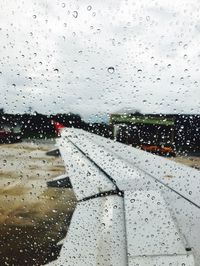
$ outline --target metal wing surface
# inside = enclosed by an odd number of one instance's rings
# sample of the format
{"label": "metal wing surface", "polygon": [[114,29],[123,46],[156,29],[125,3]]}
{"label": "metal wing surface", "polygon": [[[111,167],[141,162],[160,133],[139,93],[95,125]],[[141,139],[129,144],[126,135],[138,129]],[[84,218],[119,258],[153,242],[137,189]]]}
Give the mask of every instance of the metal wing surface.
{"label": "metal wing surface", "polygon": [[173,265],[200,265],[200,199],[199,195],[200,187],[200,175],[199,171],[158,156],[150,154],[132,147],[77,129],[63,129],[61,136],[57,143],[78,202],[66,237],[63,243],[59,258],[50,265],[122,265],[137,266],[142,265],[146,266]]}

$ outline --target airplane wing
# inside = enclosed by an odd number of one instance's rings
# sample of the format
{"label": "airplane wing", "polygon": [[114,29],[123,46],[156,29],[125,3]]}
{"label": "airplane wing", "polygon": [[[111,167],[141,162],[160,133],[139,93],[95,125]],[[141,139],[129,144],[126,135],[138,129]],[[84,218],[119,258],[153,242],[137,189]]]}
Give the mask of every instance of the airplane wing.
{"label": "airplane wing", "polygon": [[79,265],[88,265],[153,266],[185,266],[200,265],[200,172],[196,170],[169,160],[99,136],[77,129],[68,129],[62,129],[61,138],[56,141],[62,157],[72,186],[78,202],[71,221],[67,235],[63,242],[60,254],[57,260],[48,265]]}

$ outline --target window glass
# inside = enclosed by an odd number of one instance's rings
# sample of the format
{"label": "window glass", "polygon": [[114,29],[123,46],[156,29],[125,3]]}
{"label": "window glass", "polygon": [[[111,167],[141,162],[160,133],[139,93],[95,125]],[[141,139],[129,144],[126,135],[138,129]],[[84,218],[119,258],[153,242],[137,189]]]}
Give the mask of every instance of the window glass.
{"label": "window glass", "polygon": [[[15,0],[8,1],[2,0],[0,4],[0,87],[1,102],[0,109],[0,265],[44,265],[59,258],[63,251],[63,239],[66,239],[73,217],[81,217],[77,224],[77,232],[82,232],[85,224],[94,229],[86,228],[82,237],[77,234],[77,252],[69,256],[76,263],[79,253],[86,257],[85,265],[97,255],[94,251],[88,252],[87,244],[95,247],[95,237],[87,241],[90,231],[98,229],[106,240],[101,246],[97,265],[116,265],[111,256],[112,245],[106,246],[107,234],[117,234],[119,240],[125,236],[127,244],[134,245],[133,235],[147,246],[138,245],[139,256],[167,252],[173,247],[168,245],[167,238],[155,245],[153,232],[148,231],[147,238],[153,241],[143,240],[146,223],[155,218],[155,224],[160,224],[159,237],[168,229],[170,237],[177,226],[177,231],[184,243],[184,252],[194,251],[196,265],[200,265],[200,254],[196,251],[200,229],[200,220],[198,195],[200,182],[199,172],[194,170],[200,169],[200,106],[199,73],[200,51],[199,47],[200,33],[199,1],[195,0],[156,1],[108,0],[83,1]],[[105,213],[96,206],[85,202],[84,211],[78,209],[80,202],[98,198],[107,198],[107,194],[125,199],[126,189],[137,194],[127,194],[127,211],[120,200],[105,204]],[[119,215],[119,219],[127,230],[117,229],[114,215]],[[151,215],[159,204],[166,207],[160,209],[160,216]],[[187,253],[181,265],[188,265],[191,254]],[[126,245],[125,260],[138,254],[129,253]],[[162,223],[164,215],[168,220],[169,229]],[[147,206],[153,212],[146,214],[143,207]],[[156,204],[143,198],[158,199]],[[122,214],[127,212],[131,219],[127,220]],[[179,236],[170,238],[174,244]],[[129,231],[127,221],[135,231]],[[136,214],[141,218],[133,223]],[[179,241],[175,248],[182,250]],[[64,260],[64,265],[73,265],[68,261]],[[54,265],[63,265],[62,259]],[[80,252],[79,248],[85,246],[85,251]],[[113,209],[113,218],[106,220],[111,214]],[[122,240],[116,246],[125,245]],[[96,221],[96,227],[89,222]],[[74,224],[71,230],[76,233]],[[99,218],[103,222],[98,225]]]}

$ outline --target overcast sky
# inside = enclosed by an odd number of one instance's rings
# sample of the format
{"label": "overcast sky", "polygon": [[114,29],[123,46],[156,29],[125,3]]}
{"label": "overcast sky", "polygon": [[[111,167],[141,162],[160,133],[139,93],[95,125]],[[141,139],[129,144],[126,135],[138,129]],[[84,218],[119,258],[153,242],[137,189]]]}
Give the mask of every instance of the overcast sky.
{"label": "overcast sky", "polygon": [[142,0],[134,1],[104,0],[56,1],[10,0],[0,1],[0,80],[1,106],[8,112],[25,112],[31,109],[42,113],[73,112],[78,113],[85,119],[94,118],[96,114],[108,114],[124,108],[136,109],[146,113],[199,113],[200,107],[200,16],[200,5],[198,0],[162,0],[158,1]]}

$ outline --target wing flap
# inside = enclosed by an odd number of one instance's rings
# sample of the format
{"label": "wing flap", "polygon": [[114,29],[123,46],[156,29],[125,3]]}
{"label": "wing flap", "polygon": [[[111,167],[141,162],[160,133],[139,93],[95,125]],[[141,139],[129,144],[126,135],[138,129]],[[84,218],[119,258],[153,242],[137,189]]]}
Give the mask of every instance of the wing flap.
{"label": "wing flap", "polygon": [[194,265],[194,259],[192,253],[185,250],[186,244],[171,216],[166,204],[161,194],[156,191],[137,191],[133,192],[129,191],[124,194],[125,210],[126,232],[127,240],[128,264],[129,266],[142,265],[154,266],[155,265]]}
{"label": "wing flap", "polygon": [[82,265],[90,266],[99,265],[103,266],[112,265],[118,266],[127,265],[127,256],[126,251],[124,222],[123,203],[123,198],[115,195],[116,196],[107,196],[78,203],[78,204],[72,218],[69,230],[65,239],[61,252],[56,265],[84,266]]}
{"label": "wing flap", "polygon": [[180,255],[182,254],[186,254],[184,242],[180,235],[179,231],[175,224],[165,203],[163,198],[159,192],[150,190],[151,191],[140,191],[130,192],[132,191],[125,192],[124,200],[125,202],[127,237],[128,247],[128,252],[131,257],[139,256],[143,256],[172,255],[175,253]]}

